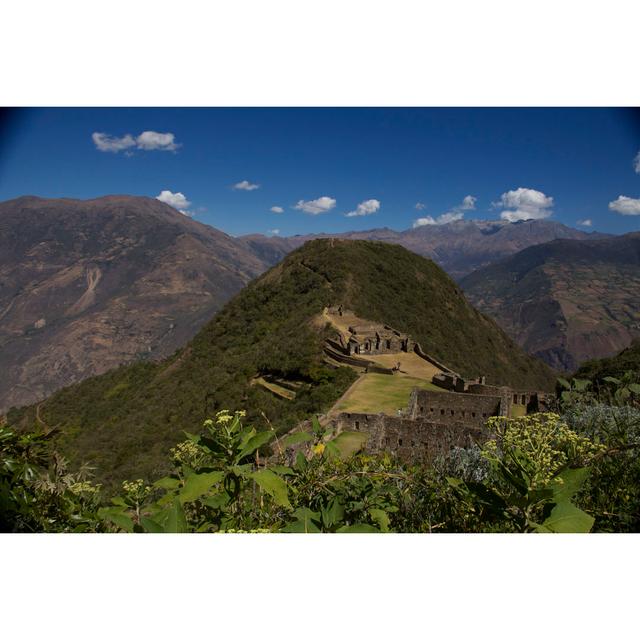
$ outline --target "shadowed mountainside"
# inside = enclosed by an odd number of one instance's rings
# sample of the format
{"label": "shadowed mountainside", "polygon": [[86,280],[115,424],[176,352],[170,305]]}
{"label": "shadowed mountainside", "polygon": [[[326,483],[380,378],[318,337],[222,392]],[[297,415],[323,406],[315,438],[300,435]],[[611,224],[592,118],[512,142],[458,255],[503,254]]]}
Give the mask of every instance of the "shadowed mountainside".
{"label": "shadowed mountainside", "polygon": [[640,337],[640,232],[620,236],[585,240],[559,240],[526,249],[511,257],[472,273],[461,281],[461,285],[474,305],[493,318],[526,350],[557,369],[571,371],[587,360],[611,356],[630,344],[634,338]]}

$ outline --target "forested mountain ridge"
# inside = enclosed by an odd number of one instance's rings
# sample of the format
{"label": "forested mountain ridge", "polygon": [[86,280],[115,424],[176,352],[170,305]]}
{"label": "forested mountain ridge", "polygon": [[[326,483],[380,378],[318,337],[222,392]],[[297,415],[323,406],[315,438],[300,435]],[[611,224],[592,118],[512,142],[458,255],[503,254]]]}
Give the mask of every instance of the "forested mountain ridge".
{"label": "forested mountain ridge", "polygon": [[[116,369],[58,392],[39,406],[9,413],[9,423],[26,426],[38,421],[60,429],[60,447],[74,462],[85,461],[97,466],[100,479],[107,484],[136,474],[150,478],[157,473],[168,449],[183,437],[184,430],[197,430],[204,419],[220,408],[246,410],[253,423],[285,430],[314,414],[328,409],[353,381],[355,374],[348,367],[332,368],[323,362],[323,344],[329,328],[318,325],[317,319],[326,306],[342,304],[364,318],[388,323],[418,340],[425,351],[465,375],[487,374],[489,382],[512,384],[516,387],[551,389],[555,377],[545,365],[523,353],[496,324],[472,308],[457,285],[431,261],[395,245],[364,241],[317,240],[308,243],[242,290],[183,349],[164,361],[138,363]],[[293,401],[277,397],[252,382],[260,375],[276,375],[299,385]]]}

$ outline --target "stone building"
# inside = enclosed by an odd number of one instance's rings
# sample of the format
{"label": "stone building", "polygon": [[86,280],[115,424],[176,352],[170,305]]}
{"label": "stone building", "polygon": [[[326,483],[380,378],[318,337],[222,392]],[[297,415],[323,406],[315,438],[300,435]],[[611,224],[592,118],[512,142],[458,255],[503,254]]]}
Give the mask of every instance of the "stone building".
{"label": "stone building", "polygon": [[415,388],[411,394],[406,410],[396,417],[383,414],[341,413],[329,420],[329,424],[338,432],[347,430],[365,432],[370,434],[365,446],[365,451],[372,454],[388,451],[393,453],[406,462],[415,463],[428,462],[455,447],[470,447],[473,443],[481,444],[492,436],[485,424],[493,416],[511,416],[514,404],[524,404],[527,413],[542,410],[542,401],[536,392],[513,392],[511,388],[486,385],[475,381],[465,384],[466,392],[438,391]]}
{"label": "stone building", "polygon": [[406,335],[386,325],[371,324],[367,325],[356,325],[348,327],[350,334],[347,344],[347,350],[350,355],[376,355],[388,353],[409,352],[413,350],[415,343]]}
{"label": "stone building", "polygon": [[367,453],[374,454],[386,451],[393,452],[403,461],[414,463],[429,463],[437,456],[446,454],[452,447],[468,447],[475,443],[482,443],[490,436],[486,430],[476,426],[452,425],[420,418],[416,419],[379,414],[341,413],[329,423],[338,431],[355,431],[366,432],[369,436],[364,448]]}

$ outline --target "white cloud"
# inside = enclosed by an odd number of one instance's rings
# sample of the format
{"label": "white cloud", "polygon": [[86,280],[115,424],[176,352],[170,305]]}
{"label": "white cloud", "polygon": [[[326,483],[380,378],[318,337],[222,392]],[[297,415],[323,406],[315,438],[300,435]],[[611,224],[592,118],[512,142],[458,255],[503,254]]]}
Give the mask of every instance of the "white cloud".
{"label": "white cloud", "polygon": [[426,205],[425,204],[421,202],[417,202],[414,206],[415,209],[419,211],[425,210],[426,209]]}
{"label": "white cloud", "polygon": [[452,211],[453,212],[448,212],[440,215],[437,219],[437,224],[445,224],[463,219],[465,213]]}
{"label": "white cloud", "polygon": [[431,225],[441,225],[457,221],[463,219],[464,215],[463,213],[448,212],[435,218],[431,216],[422,217],[417,219],[413,222],[413,228]]}
{"label": "white cloud", "polygon": [[413,228],[430,225],[441,225],[460,220],[464,218],[464,211],[474,210],[477,198],[468,194],[460,204],[455,207],[450,211],[444,213],[435,218],[431,216],[422,217],[415,220],[413,224]]}
{"label": "white cloud", "polygon": [[640,174],[640,151],[639,151],[634,160],[634,169],[636,173]]}
{"label": "white cloud", "polygon": [[417,219],[413,222],[413,228],[430,225],[434,225],[438,224],[435,218],[431,216],[422,217]]}
{"label": "white cloud", "polygon": [[130,149],[135,148],[148,151],[155,150],[174,151],[181,146],[175,142],[175,135],[172,133],[161,133],[153,131],[144,131],[135,138],[130,134],[119,137],[100,132],[93,132],[92,139],[97,149],[104,152],[110,152],[117,153],[121,151],[125,151],[125,155],[132,155]]}
{"label": "white cloud", "polygon": [[235,184],[231,187],[235,190],[252,191],[258,189],[260,185],[252,183],[246,180],[243,180]]}
{"label": "white cloud", "polygon": [[580,226],[588,227],[592,227],[592,220],[590,219],[581,219],[583,220],[578,220],[577,223]]}
{"label": "white cloud", "polygon": [[274,206],[270,208],[270,211],[277,214],[280,214],[284,212],[284,210],[282,207],[278,206]]}
{"label": "white cloud", "polygon": [[92,135],[92,139],[97,149],[103,152],[111,152],[116,153],[130,148],[136,145],[134,138],[129,134],[119,138],[100,132],[94,132]]}
{"label": "white cloud", "polygon": [[272,229],[267,232],[271,234],[272,235],[279,235],[280,233],[280,229]]}
{"label": "white cloud", "polygon": [[294,208],[305,212],[314,215],[325,213],[332,209],[336,206],[336,199],[326,196],[321,197],[310,201],[299,200]]}
{"label": "white cloud", "polygon": [[640,199],[636,199],[621,195],[616,200],[609,203],[609,209],[617,213],[624,215],[640,215]]}
{"label": "white cloud", "polygon": [[543,219],[548,217],[552,214],[553,198],[539,191],[532,189],[519,187],[521,188],[503,193],[499,201],[492,204],[494,207],[503,209],[500,215],[501,218],[510,222],[533,219]]}
{"label": "white cloud", "polygon": [[474,210],[477,199],[476,197],[469,195],[464,197],[462,204],[456,209],[464,211],[467,210]]}
{"label": "white cloud", "polygon": [[175,151],[180,145],[175,142],[175,137],[173,133],[161,133],[153,131],[144,131],[136,138],[137,148],[144,150],[152,150]]}
{"label": "white cloud", "polygon": [[345,216],[348,217],[364,216],[373,214],[379,210],[381,205],[380,201],[375,199],[371,199],[362,202],[356,206],[356,210],[346,213]]}
{"label": "white cloud", "polygon": [[174,193],[169,190],[164,190],[155,198],[160,201],[178,210],[185,215],[192,217],[194,213],[186,210],[191,206],[191,202],[185,197],[183,193],[179,192]]}

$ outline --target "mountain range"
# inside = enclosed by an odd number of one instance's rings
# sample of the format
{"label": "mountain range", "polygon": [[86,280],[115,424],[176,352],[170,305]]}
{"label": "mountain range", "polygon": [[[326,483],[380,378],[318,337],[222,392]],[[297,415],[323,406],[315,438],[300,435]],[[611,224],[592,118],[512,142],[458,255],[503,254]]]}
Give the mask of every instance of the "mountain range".
{"label": "mountain range", "polygon": [[614,355],[640,336],[640,231],[620,236],[574,240],[556,240],[528,248],[471,274],[461,280],[460,284],[473,304],[496,320],[514,340],[528,352],[558,370],[572,371],[585,361]]}
{"label": "mountain range", "polygon": [[334,237],[346,239],[375,240],[398,244],[418,254],[432,259],[452,277],[457,280],[473,271],[531,246],[557,239],[587,239],[601,234],[588,233],[568,227],[558,222],[549,220],[529,220],[512,223],[502,220],[487,221],[483,220],[460,220],[445,224],[421,226],[403,231],[396,231],[387,228],[331,234],[300,235],[288,237],[266,236],[259,234],[244,235],[239,238],[255,254],[265,261],[274,264],[290,251],[312,239]]}
{"label": "mountain range", "polygon": [[[0,379],[0,414],[12,406],[21,406],[41,400],[57,389],[128,362],[164,358],[186,343],[230,298],[255,277],[282,260],[287,253],[318,236],[270,237],[254,235],[235,238],[186,216],[156,199],[131,196],[109,196],[92,200],[48,199],[29,196],[0,203],[0,364],[4,374]],[[427,226],[401,232],[385,229],[337,234],[341,238],[376,240],[400,244],[421,255],[432,258],[456,278],[477,267],[537,243],[560,237],[584,238],[590,235],[547,220],[512,224],[501,221],[460,221],[448,224]]]}

